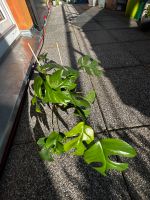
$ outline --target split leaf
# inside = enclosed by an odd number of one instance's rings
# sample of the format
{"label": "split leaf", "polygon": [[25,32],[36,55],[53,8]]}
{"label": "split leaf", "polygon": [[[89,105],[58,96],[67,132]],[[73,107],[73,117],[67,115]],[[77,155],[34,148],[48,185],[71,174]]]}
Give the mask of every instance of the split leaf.
{"label": "split leaf", "polygon": [[71,138],[74,137],[73,139],[68,142],[64,144],[64,149],[66,152],[72,150],[70,149],[75,149],[74,154],[77,155],[83,155],[83,154],[86,149],[86,147],[83,142],[86,142],[87,144],[91,143],[94,139],[94,134],[93,129],[89,126],[85,125],[84,122],[81,122],[79,123],[72,129],[68,132],[65,133],[65,135],[67,138]]}
{"label": "split leaf", "polygon": [[84,154],[84,159],[88,164],[95,163],[99,163],[103,165],[100,167],[92,167],[96,170],[103,175],[106,175],[106,171],[110,169],[114,169],[118,171],[123,171],[128,168],[128,164],[126,163],[120,163],[110,160],[110,156],[115,155],[126,157],[134,157],[136,154],[136,152],[132,146],[131,146],[127,143],[121,140],[117,139],[108,138],[106,139],[102,139],[99,141],[98,141],[87,150]]}

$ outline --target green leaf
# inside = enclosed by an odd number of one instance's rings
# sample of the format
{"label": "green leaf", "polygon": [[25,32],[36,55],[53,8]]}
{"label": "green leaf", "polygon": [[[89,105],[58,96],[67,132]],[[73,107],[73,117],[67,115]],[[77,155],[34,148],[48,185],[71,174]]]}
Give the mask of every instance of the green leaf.
{"label": "green leaf", "polygon": [[90,56],[86,55],[81,57],[80,57],[78,61],[78,65],[81,66],[85,66],[89,64],[90,60]]}
{"label": "green leaf", "polygon": [[70,151],[71,149],[75,149],[74,154],[77,155],[83,155],[83,154],[86,149],[85,145],[83,144],[83,140],[84,141],[88,144],[94,140],[94,134],[93,129],[89,126],[85,125],[84,122],[81,122],[77,124],[73,129],[68,132],[65,133],[65,136],[68,138],[76,137],[75,138],[71,140],[64,144],[64,150],[66,151]]}
{"label": "green leaf", "polygon": [[45,143],[46,137],[41,137],[43,138],[39,138],[39,141],[38,139],[37,144],[41,147],[45,146]]}
{"label": "green leaf", "polygon": [[50,68],[53,69],[58,69],[56,70],[60,69],[63,69],[63,66],[62,66],[57,63],[53,61],[52,61],[48,63]]}
{"label": "green leaf", "polygon": [[57,141],[55,152],[57,153],[55,154],[60,154],[64,153],[64,147],[62,143],[58,142]]}
{"label": "green leaf", "polygon": [[79,94],[73,94],[72,92],[71,97],[72,103],[76,106],[80,107],[81,108],[90,108],[90,103],[85,99],[84,98],[84,97],[77,95]]}
{"label": "green leaf", "polygon": [[85,69],[85,70],[89,75],[93,75],[98,76],[102,75],[102,70],[99,69],[100,63],[99,63],[95,60],[90,58],[90,56],[86,55],[82,57],[78,60],[78,64],[81,69]]}
{"label": "green leaf", "polygon": [[96,95],[95,91],[93,90],[90,91],[86,94],[85,99],[91,104],[94,102]]}
{"label": "green leaf", "polygon": [[36,112],[41,113],[41,111],[40,107],[38,103],[36,103],[36,109],[35,107]]}
{"label": "green leaf", "polygon": [[102,146],[100,142],[101,141],[98,141],[87,150],[85,151],[84,155],[84,159],[87,164],[96,163],[96,162],[98,163],[102,163],[102,167],[97,168],[93,168],[95,169],[103,175],[107,175],[105,174],[106,168],[106,161]]}
{"label": "green leaf", "polygon": [[76,83],[75,85],[74,80],[69,77],[70,78],[66,78],[62,79],[62,75],[64,70],[59,70],[57,71],[51,75],[48,75],[46,76],[46,80],[49,86],[53,89],[59,90],[63,88],[66,89],[71,90],[75,88],[76,87]]}
{"label": "green leaf", "polygon": [[33,106],[37,103],[37,99],[36,96],[34,96],[31,101],[31,102]]}
{"label": "green leaf", "polygon": [[75,126],[69,131],[65,133],[65,136],[68,137],[78,136],[82,131],[84,127],[84,122],[81,122],[79,123]]}
{"label": "green leaf", "polygon": [[90,102],[83,97],[76,94],[71,94],[71,103],[74,105],[75,109],[75,114],[79,115],[84,121],[90,114],[90,109],[91,107]]}
{"label": "green leaf", "polygon": [[60,142],[62,142],[63,138],[60,134],[60,133],[54,131],[50,133],[50,134],[47,138],[45,145],[46,148],[54,147],[55,146],[56,148],[58,144],[58,148],[62,148],[60,146]]}
{"label": "green leaf", "polygon": [[59,87],[62,89],[63,88],[68,90],[72,90],[76,88],[77,84],[74,83],[72,79],[68,78],[64,79],[66,80],[63,80]]}
{"label": "green leaf", "polygon": [[94,133],[93,129],[89,126],[88,125],[84,125],[83,136],[82,140],[85,141],[86,141],[87,144],[91,143],[94,139]]}
{"label": "green leaf", "polygon": [[65,91],[58,90],[54,90],[48,86],[50,85],[47,84],[47,82],[45,82],[45,94],[44,101],[48,103],[48,102],[52,103],[56,103],[66,105],[71,101],[70,93]]}
{"label": "green leaf", "polygon": [[36,68],[38,72],[45,75],[46,73],[46,68],[45,70],[44,66],[38,65]]}
{"label": "green leaf", "polygon": [[42,148],[40,152],[39,152],[42,159],[45,160],[51,161],[53,160],[52,155],[53,154],[62,154],[64,151],[63,143],[62,143],[64,138],[60,133],[53,131],[53,133],[52,131],[48,137],[46,137],[40,138],[37,142],[38,145]]}
{"label": "green leaf", "polygon": [[76,70],[70,67],[65,66],[63,71],[63,75],[61,75],[65,78],[69,78],[75,81],[79,76],[79,72]]}
{"label": "green leaf", "polygon": [[102,145],[105,153],[109,156],[112,155],[118,155],[126,157],[131,157],[131,158],[135,156],[136,155],[136,151],[134,150],[132,146],[127,143],[126,142],[119,139],[109,138],[105,138],[107,139],[102,139],[101,142]]}
{"label": "green leaf", "polygon": [[80,107],[82,108],[78,107],[75,107],[75,112],[74,110],[75,115],[76,115],[82,118],[83,121],[86,121],[87,117],[90,115],[91,109],[90,108],[86,108]]}
{"label": "green leaf", "polygon": [[85,150],[86,150],[86,148],[82,141],[80,139],[79,141],[75,147],[77,149],[74,151],[74,155],[78,155],[79,156],[83,155]]}
{"label": "green leaf", "polygon": [[[90,103],[93,102],[94,98],[94,92],[89,93],[85,98],[81,95],[76,94],[75,90],[77,86],[75,82],[79,75],[78,71],[66,66],[65,67],[61,66],[56,63],[50,63],[46,61],[44,64],[44,60],[46,60],[46,53],[45,55],[41,55],[41,61],[43,58],[43,65],[38,66],[41,70],[45,70],[44,73],[46,74],[40,74],[39,77],[35,78],[34,87],[34,89],[35,97],[38,97],[38,103],[36,99],[34,97],[32,101],[35,106],[36,103],[36,110],[37,112],[41,112],[40,107],[39,100],[41,100],[42,104],[49,103],[57,104],[67,106],[65,107],[70,106],[75,108],[75,113],[77,113],[84,120],[89,116],[90,112]],[[89,56],[84,56],[84,57],[80,59],[80,61],[82,65],[88,64],[92,63]],[[53,73],[47,73],[47,71],[46,71],[49,66],[50,69],[54,68],[52,72]]]}
{"label": "green leaf", "polygon": [[98,141],[87,150],[85,151],[84,155],[84,159],[88,164],[97,162],[102,164],[102,166],[100,167],[92,167],[96,170],[103,175],[106,175],[106,171],[112,169],[114,169],[118,171],[123,171],[128,168],[128,164],[126,163],[120,163],[110,160],[110,156],[115,155],[117,155],[125,157],[129,157],[131,158],[135,156],[136,155],[136,151],[134,150],[132,146],[131,146],[127,143],[121,140],[117,139],[107,138],[108,139],[103,139],[99,141]]}
{"label": "green leaf", "polygon": [[39,55],[38,58],[39,61],[44,61],[44,62],[48,61],[48,57],[47,59],[48,53],[43,53]]}
{"label": "green leaf", "polygon": [[68,142],[64,144],[64,149],[66,152],[70,150],[71,149],[75,148],[77,146],[79,138],[77,136],[75,139],[71,140]]}
{"label": "green leaf", "polygon": [[54,131],[53,132],[52,131],[48,137],[47,136],[46,145],[45,143],[46,148],[49,148],[53,146],[56,146],[57,141],[59,137],[59,133],[58,133]]}
{"label": "green leaf", "polygon": [[64,145],[64,149],[66,152],[72,150],[70,149],[74,150],[75,149],[74,153],[72,154],[77,155],[79,155],[77,156],[83,155],[83,154],[86,149],[85,145],[83,144],[81,138],[80,137],[76,137],[76,138],[71,140],[65,144]]}
{"label": "green leaf", "polygon": [[43,82],[42,78],[39,76],[37,77],[35,77],[34,82],[34,87],[33,85],[35,95],[40,98],[42,98],[42,90],[41,85],[42,87]]}
{"label": "green leaf", "polygon": [[61,75],[62,77],[63,70],[57,70],[57,71],[52,74],[53,75],[48,75],[46,76],[46,80],[50,87],[54,89],[58,88],[62,82]]}
{"label": "green leaf", "polygon": [[86,119],[90,114],[91,112],[91,109],[89,108],[85,109],[82,109],[83,112]]}
{"label": "green leaf", "polygon": [[42,160],[53,161],[53,159],[49,149],[45,148],[42,148],[40,152],[39,153],[40,156]]}

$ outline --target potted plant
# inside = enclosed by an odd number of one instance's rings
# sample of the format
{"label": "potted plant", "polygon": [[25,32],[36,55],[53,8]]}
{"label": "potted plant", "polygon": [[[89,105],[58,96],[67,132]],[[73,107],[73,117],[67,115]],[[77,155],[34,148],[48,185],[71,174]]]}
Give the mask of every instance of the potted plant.
{"label": "potted plant", "polygon": [[51,1],[53,2],[53,6],[61,5],[61,1],[59,0],[53,0],[55,1]]}
{"label": "potted plant", "polygon": [[139,8],[139,9],[136,14],[135,18],[137,19],[137,23],[140,28],[144,30],[149,29],[150,17],[150,0],[142,0],[140,5]]}
{"label": "potted plant", "polygon": [[143,22],[150,21],[150,1],[146,1],[148,2],[145,4],[144,10],[141,17],[141,22]]}

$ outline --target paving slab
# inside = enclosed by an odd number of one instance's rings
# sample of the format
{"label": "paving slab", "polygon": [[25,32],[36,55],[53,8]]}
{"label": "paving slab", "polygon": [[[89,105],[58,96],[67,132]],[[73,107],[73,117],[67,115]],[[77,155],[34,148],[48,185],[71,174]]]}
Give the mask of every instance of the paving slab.
{"label": "paving slab", "polygon": [[[105,124],[103,120],[102,114],[99,106],[98,103],[97,99],[96,98],[92,106],[91,107],[91,113],[87,120],[88,124],[91,125],[91,126],[95,132],[102,132],[107,129],[106,128]],[[82,71],[80,72],[79,85],[79,89],[82,93],[84,96],[90,91],[94,90],[96,92],[95,88],[93,87],[92,82],[93,76],[89,76],[89,75]]]}
{"label": "paving slab", "polygon": [[[62,10],[62,6],[55,6],[57,7],[53,6],[51,11],[51,15],[49,16],[54,17],[58,17],[63,15]],[[47,23],[52,23],[50,21]]]}
{"label": "paving slab", "polygon": [[114,20],[112,24],[112,21],[101,21],[100,24],[106,29],[116,29],[125,28],[129,28],[130,27],[130,23],[127,23],[122,21]]}
{"label": "paving slab", "polygon": [[139,42],[135,41],[137,42],[128,43],[124,44],[124,48],[126,49],[133,55],[143,64],[149,64],[150,62],[150,58],[149,54],[150,50],[150,41],[137,41]]}
{"label": "paving slab", "polygon": [[107,199],[130,199],[127,192],[121,175],[117,173],[111,173],[108,177],[104,177],[94,171],[77,158],[72,156],[67,156],[57,157],[53,163],[48,163],[41,161],[38,154],[38,150],[35,144],[27,144],[25,145],[17,145],[13,146],[6,166],[5,171],[1,179],[0,196],[2,200],[9,199],[13,200],[28,199],[52,199],[65,200],[74,199],[72,200],[81,199],[81,200],[88,199],[100,199],[98,198]]}
{"label": "paving slab", "polygon": [[53,7],[51,12],[54,14],[50,14],[47,25],[48,26],[50,27],[52,25],[57,25],[55,24],[60,25],[65,25],[67,22],[66,17],[62,11],[62,6],[56,6],[58,7]]}
{"label": "paving slab", "polygon": [[82,28],[80,29],[84,32],[85,31],[93,31],[102,30],[103,28],[103,27],[99,25],[99,24],[95,22],[90,22],[86,23],[84,22],[80,22],[82,23],[79,23],[75,24],[77,23],[72,23],[73,26],[78,26],[76,27]]}
{"label": "paving slab", "polygon": [[[71,66],[75,68],[76,68],[78,57],[78,53],[79,55],[78,50],[79,52],[78,48],[68,47],[69,48],[59,46],[59,50],[61,55],[61,60],[62,58],[63,65],[67,66]],[[48,58],[51,60],[55,61],[57,63],[61,64],[61,63],[57,47],[56,46],[54,47],[50,47],[50,48],[46,46],[44,46],[43,49],[43,51],[48,53]]]}
{"label": "paving slab", "polygon": [[[61,34],[63,32],[67,33],[65,32],[71,32],[72,30],[72,26],[68,23],[64,24],[66,25],[60,25],[58,26],[57,24],[53,25],[55,24],[49,26],[51,27],[48,29],[46,29],[46,37],[47,35],[47,34],[54,33],[52,34],[60,32],[59,33]],[[50,20],[52,20],[51,18]]]}
{"label": "paving slab", "polygon": [[111,34],[104,30],[98,30],[94,31],[87,31],[81,32],[82,36],[82,38],[84,38],[85,43],[88,45],[89,42],[91,46],[104,44],[116,42],[116,41],[112,35],[111,37]]}
{"label": "paving slab", "polygon": [[52,47],[56,46],[56,42],[60,45],[58,46],[63,46],[61,47],[68,46],[77,46],[76,40],[74,34],[71,32],[60,32],[59,30],[56,32],[52,32],[54,31],[47,33],[47,34],[45,38],[46,42],[46,45],[44,45],[48,47]]}
{"label": "paving slab", "polygon": [[62,17],[58,17],[56,18],[52,18],[49,24],[50,25],[57,25],[55,24],[60,25],[65,25],[67,23],[66,19],[65,19]]}
{"label": "paving slab", "polygon": [[101,11],[96,15],[94,16],[94,20],[97,22],[103,22],[103,23],[108,21],[112,23],[114,22],[115,24],[116,20],[118,23],[120,21],[119,18],[117,18],[114,16],[109,15],[108,12],[106,15],[106,11],[105,13],[103,10]]}
{"label": "paving slab", "polygon": [[100,103],[106,122],[108,129],[115,129],[129,127],[148,125],[150,124],[150,113],[149,109],[150,103],[149,99],[150,99],[149,85],[150,77],[150,73],[149,68],[139,67],[134,68],[127,68],[125,69],[105,71],[103,76],[99,79],[92,79],[97,95],[99,103]]}
{"label": "paving slab", "polygon": [[127,182],[128,188],[129,191],[132,199],[141,200],[141,199],[146,200],[150,199],[150,186],[149,182],[150,178],[150,170],[149,172],[150,164],[150,156],[149,158],[150,150],[150,142],[149,144],[150,138],[150,127],[146,127],[148,128],[137,128],[129,130],[119,131],[112,132],[111,134],[113,137],[120,138],[127,142],[135,148],[137,152],[137,157],[136,157],[132,159],[122,159],[121,157],[121,161],[130,163],[129,164],[129,168],[125,173],[124,171],[124,176]]}
{"label": "paving slab", "polygon": [[149,36],[140,30],[136,28],[131,29],[133,28],[125,30],[110,30],[110,33],[115,37],[117,41],[123,42],[130,41],[130,42],[137,41],[137,44],[140,40],[144,41],[142,40],[150,40],[150,36]]}
{"label": "paving slab", "polygon": [[23,199],[21,200],[32,199],[46,199],[44,200],[51,199],[59,199],[61,198],[57,192],[56,191],[52,180],[45,167],[44,163],[39,158],[37,146],[34,144],[29,144],[27,145],[17,145],[13,147],[9,156],[8,161],[0,181],[0,196],[1,200],[18,200]]}
{"label": "paving slab", "polygon": [[[82,12],[87,12],[85,13],[93,17],[96,16],[100,13],[100,15],[102,11],[104,15],[104,10],[101,10],[97,7],[95,7],[87,6],[87,8],[82,10]],[[80,7],[80,6],[81,5],[77,6]],[[74,7],[77,8],[76,6]],[[73,6],[74,6],[74,5],[73,4]],[[78,10],[79,9],[77,9],[77,10]]]}
{"label": "paving slab", "polygon": [[[102,68],[107,69],[113,68],[117,68],[131,66],[135,66],[140,64],[140,62],[137,57],[131,54],[124,44],[120,43],[117,42],[116,38],[109,33],[109,31],[105,32],[107,33],[106,36],[102,34],[101,35],[101,41],[98,35],[101,31],[87,31],[83,33],[78,29],[75,28],[74,30],[75,32],[76,38],[78,42],[79,48],[81,52],[82,53],[91,55],[91,57],[100,61],[102,66]],[[93,37],[92,32],[97,32],[97,37]],[[105,30],[101,32],[103,33],[106,31]],[[100,44],[96,44],[96,43],[98,43]]]}
{"label": "paving slab", "polygon": [[[92,57],[101,61],[102,67],[104,69],[117,68],[121,67],[134,66],[141,64],[140,63],[135,56],[134,56],[129,52],[127,48],[124,48],[124,44],[100,44],[102,45],[94,46],[91,45],[90,49],[87,45],[87,47],[90,51],[90,53]],[[84,48],[82,47],[81,47],[82,49]]]}
{"label": "paving slab", "polygon": [[80,122],[79,118],[74,114],[74,109],[70,108],[71,109],[67,109],[67,111],[61,110],[63,109],[58,108],[58,109],[54,111],[56,112],[54,112],[57,119],[58,124],[59,132],[63,132],[63,133],[67,132],[72,129],[75,125]]}
{"label": "paving slab", "polygon": [[69,5],[65,5],[65,6],[71,13],[75,13],[75,12],[79,14],[85,13],[91,8],[87,5],[89,4],[81,4],[83,5],[79,4],[73,4]]}
{"label": "paving slab", "polygon": [[78,16],[74,19],[73,18],[72,22],[77,23],[86,22],[86,23],[90,22],[94,22],[94,20],[90,18],[92,17],[90,16],[85,13],[84,13]]}
{"label": "paving slab", "polygon": [[74,5],[70,4],[64,4],[63,9],[63,15],[64,13],[66,17],[78,16],[79,14],[79,13],[74,7]]}

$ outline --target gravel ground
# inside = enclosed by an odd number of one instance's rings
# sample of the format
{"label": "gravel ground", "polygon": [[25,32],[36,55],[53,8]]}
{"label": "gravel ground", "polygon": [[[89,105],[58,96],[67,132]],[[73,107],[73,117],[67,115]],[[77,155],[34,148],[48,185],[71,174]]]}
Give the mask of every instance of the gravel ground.
{"label": "gravel ground", "polygon": [[[101,137],[111,136],[124,139],[137,149],[138,155],[135,159],[130,159],[130,168],[123,174],[112,171],[105,177],[102,176],[88,166],[80,159],[76,157],[67,155],[57,156],[54,162],[50,163],[40,160],[36,143],[38,138],[49,134],[51,130],[65,131],[75,125],[78,120],[73,114],[72,110],[67,114],[59,110],[59,117],[55,116],[49,108],[44,108],[42,114],[37,114],[31,104],[31,92],[29,88],[25,100],[17,132],[0,182],[0,200],[57,200],[121,200],[146,200],[150,199],[150,190],[149,185],[150,175],[149,171],[150,163],[149,155],[150,123],[150,94],[149,90],[150,78],[149,80],[150,72],[147,63],[149,59],[147,57],[146,62],[143,61],[150,43],[150,33],[140,33],[133,21],[130,22],[119,12],[105,10],[99,11],[97,7],[91,8],[86,5],[68,5],[70,4],[53,8],[47,24],[47,32],[43,51],[47,51],[50,59],[60,63],[56,46],[56,42],[58,42],[64,65],[76,65],[78,56],[88,53],[101,60],[104,71],[103,77],[99,79],[92,77],[92,78],[82,73],[79,80],[80,89],[84,93],[90,89],[94,88],[97,93],[97,98],[92,108],[92,112],[89,120],[91,124]],[[135,36],[139,47],[146,40],[147,46],[144,54],[144,48],[136,50],[132,44],[135,44]],[[125,38],[124,31],[127,36],[130,35],[128,39]],[[141,51],[141,58],[137,57]],[[31,80],[30,89],[32,84]]]}

